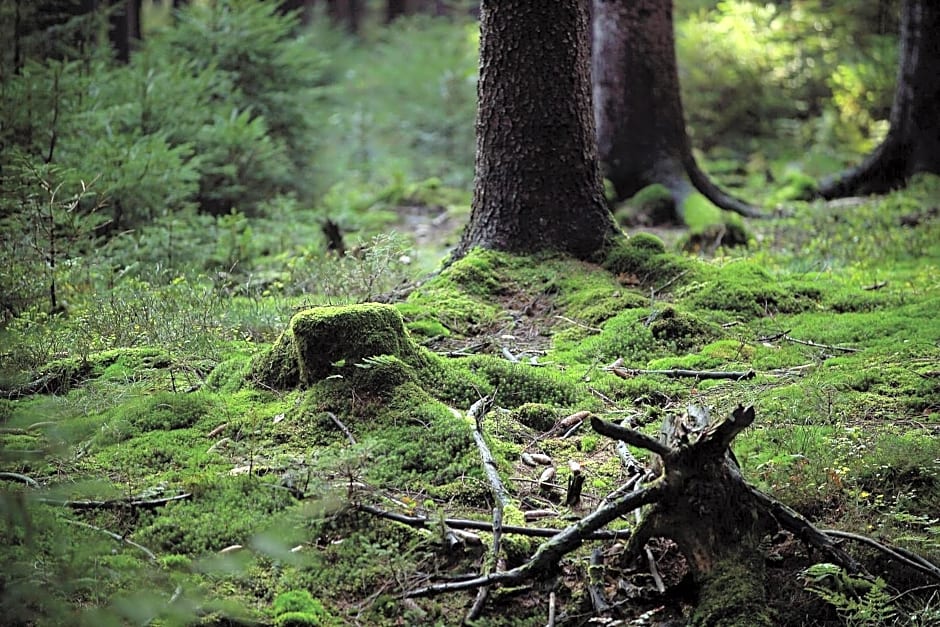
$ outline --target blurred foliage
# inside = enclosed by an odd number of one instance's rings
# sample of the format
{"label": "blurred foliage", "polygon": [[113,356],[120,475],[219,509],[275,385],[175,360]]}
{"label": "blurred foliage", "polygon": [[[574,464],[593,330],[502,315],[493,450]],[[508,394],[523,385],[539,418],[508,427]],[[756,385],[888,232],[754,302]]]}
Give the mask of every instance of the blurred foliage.
{"label": "blurred foliage", "polygon": [[868,152],[885,134],[897,70],[898,2],[893,0],[856,4],[836,3],[826,0],[795,0],[775,3],[734,0],[703,2],[677,2],[677,51],[685,110],[696,144],[706,150],[722,145],[752,150],[754,144],[784,138],[801,147],[820,145],[848,156]]}

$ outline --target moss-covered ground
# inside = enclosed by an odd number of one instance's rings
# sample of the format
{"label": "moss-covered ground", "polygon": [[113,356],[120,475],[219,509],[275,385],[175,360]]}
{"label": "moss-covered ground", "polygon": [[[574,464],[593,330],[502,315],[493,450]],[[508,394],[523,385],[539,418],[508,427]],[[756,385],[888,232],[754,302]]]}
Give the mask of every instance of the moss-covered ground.
{"label": "moss-covered ground", "polygon": [[[18,398],[0,401],[2,496],[0,611],[5,624],[457,624],[473,599],[463,593],[404,603],[396,597],[405,590],[476,571],[489,543],[452,545],[439,522],[422,531],[356,511],[361,502],[405,514],[490,519],[492,503],[465,411],[484,394],[496,398],[482,425],[513,503],[508,522],[523,524],[522,511],[547,509],[552,515],[530,524],[559,527],[594,507],[626,477],[612,443],[587,429],[556,424],[583,409],[655,431],[663,416],[696,404],[723,416],[738,404],[754,404],[759,419],[735,444],[745,478],[823,525],[865,533],[940,561],[940,224],[940,179],[923,176],[906,191],[847,205],[797,204],[793,216],[749,224],[750,247],[719,251],[709,261],[678,252],[673,233],[634,234],[594,264],[553,257],[520,257],[474,250],[392,305],[300,311],[278,341],[262,345],[235,343],[211,372],[181,375],[171,354],[160,349],[130,349],[53,362],[32,377],[44,383]],[[795,542],[789,553],[768,562],[770,600],[780,624],[837,624],[846,619],[799,585],[798,571],[813,559]],[[679,574],[667,597],[648,597],[642,577],[625,566],[592,573],[618,601],[627,620],[649,611],[691,620],[694,600],[681,592],[681,563],[666,547],[656,554]],[[527,589],[497,592],[479,624],[545,624],[547,592]],[[555,587],[563,623],[582,624],[590,619],[588,550],[572,556]],[[924,583],[914,574],[851,547],[894,591]],[[754,371],[755,377],[741,381],[669,377],[644,370]],[[570,461],[578,462],[587,478],[580,505],[562,506]],[[509,567],[533,553],[537,541],[514,535],[503,543]],[[912,593],[891,601],[897,617],[930,610],[930,598]],[[544,467],[525,464],[533,452],[550,456],[557,474],[540,483]]]}

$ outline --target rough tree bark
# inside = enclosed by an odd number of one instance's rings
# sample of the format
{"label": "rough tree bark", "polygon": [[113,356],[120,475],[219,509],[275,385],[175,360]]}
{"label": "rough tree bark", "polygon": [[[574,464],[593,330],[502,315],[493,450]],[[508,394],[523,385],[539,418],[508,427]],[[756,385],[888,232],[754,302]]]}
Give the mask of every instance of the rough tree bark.
{"label": "rough tree bark", "polygon": [[619,232],[604,202],[593,124],[589,60],[587,40],[588,12],[585,1],[536,3],[520,0],[482,0],[481,39],[474,196],[470,221],[453,256],[459,257],[475,246],[521,252],[552,249],[586,259],[598,253]]}
{"label": "rough tree bark", "polygon": [[673,24],[673,4],[671,0],[593,0],[593,67],[594,105],[600,158],[607,178],[612,182],[619,200],[628,198],[644,187],[656,183],[664,185],[672,194],[679,219],[686,198],[697,190],[719,207],[750,217],[761,217],[761,213],[757,208],[722,191],[704,174],[695,161],[686,129],[679,87]]}
{"label": "rough tree bark", "polygon": [[940,173],[940,56],[940,3],[935,0],[905,0],[902,6],[900,36],[900,63],[888,134],[882,144],[857,166],[822,183],[818,195],[827,199],[863,194],[880,193],[904,186],[912,175],[921,172]]}

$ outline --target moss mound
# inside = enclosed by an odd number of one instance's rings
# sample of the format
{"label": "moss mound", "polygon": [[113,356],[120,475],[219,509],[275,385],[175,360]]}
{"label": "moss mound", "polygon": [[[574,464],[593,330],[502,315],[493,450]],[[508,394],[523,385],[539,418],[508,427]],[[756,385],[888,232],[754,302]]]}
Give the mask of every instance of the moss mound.
{"label": "moss mound", "polygon": [[370,303],[338,307],[317,307],[297,313],[292,319],[288,328],[268,351],[255,360],[250,373],[251,378],[259,384],[276,389],[288,389],[301,384],[309,386],[328,376],[347,372],[367,358],[382,355],[390,355],[410,364],[424,363],[405,326],[401,315],[394,306]]}

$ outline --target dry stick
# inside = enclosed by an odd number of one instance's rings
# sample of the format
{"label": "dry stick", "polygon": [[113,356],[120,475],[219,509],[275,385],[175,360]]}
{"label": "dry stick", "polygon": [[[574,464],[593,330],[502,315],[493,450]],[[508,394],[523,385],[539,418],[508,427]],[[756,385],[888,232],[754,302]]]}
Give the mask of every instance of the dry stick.
{"label": "dry stick", "polygon": [[[389,511],[365,504],[355,504],[356,509],[378,517],[401,523],[417,528],[424,528],[438,521],[421,516],[410,516]],[[503,534],[514,534],[532,537],[551,538],[561,533],[562,529],[507,525],[502,525]],[[492,524],[488,522],[468,519],[446,518],[443,521],[445,525],[454,529],[470,529],[493,532]],[[622,540],[631,538],[632,532],[628,530],[610,531],[599,530],[585,536],[585,540]]]}
{"label": "dry stick", "polygon": [[81,500],[59,500],[44,498],[36,499],[40,502],[46,504],[64,506],[79,510],[108,509],[114,509],[126,507],[139,508],[153,508],[165,505],[171,502],[188,499],[192,497],[192,493],[185,493],[176,496],[150,500],[140,500],[118,499],[103,501]]}
{"label": "dry stick", "polygon": [[644,547],[650,573],[654,580],[657,591],[662,595],[665,591],[665,585],[658,571],[655,559],[649,547]]}
{"label": "dry stick", "polygon": [[754,378],[756,374],[754,370],[744,371],[704,371],[684,369],[649,370],[641,369],[629,369],[617,367],[614,367],[605,369],[621,378],[628,379],[638,375],[661,375],[674,378],[681,378],[686,377],[695,378],[703,380],[709,379],[713,380],[720,379],[743,380]]}
{"label": "dry stick", "polygon": [[812,347],[838,351],[848,352],[852,353],[861,351],[860,349],[821,344],[810,341],[800,340],[785,333],[782,337],[791,342]]}
{"label": "dry stick", "polygon": [[327,411],[326,413],[328,416],[334,423],[344,434],[350,442],[354,447],[357,443],[357,442],[350,430],[346,426],[336,415],[332,412]]}
{"label": "dry stick", "polygon": [[[474,419],[475,428],[473,432],[474,440],[480,453],[484,470],[490,485],[490,490],[494,501],[492,530],[493,538],[491,551],[494,571],[498,568],[498,563],[501,540],[503,512],[509,500],[508,494],[498,474],[496,462],[485,442],[482,430],[482,421],[493,398],[488,396],[484,396],[472,405],[468,412],[468,416]],[[473,603],[463,622],[468,623],[479,617],[489,596],[489,586],[481,586]]]}
{"label": "dry stick", "polygon": [[31,487],[39,487],[39,483],[31,477],[20,473],[10,472],[0,472],[0,479],[9,479],[18,481],[26,484]]}
{"label": "dry stick", "polygon": [[928,561],[924,558],[899,547],[890,547],[866,536],[838,530],[826,529],[818,530],[827,536],[852,540],[866,544],[882,552],[893,559],[940,581],[940,567]]}
{"label": "dry stick", "polygon": [[547,627],[555,627],[556,621],[556,595],[553,590],[549,595],[549,609]]}
{"label": "dry stick", "polygon": [[151,561],[156,561],[156,555],[147,548],[123,536],[105,529],[98,527],[80,521],[64,520],[65,523],[83,527],[105,534],[117,541],[127,544],[144,552]]}
{"label": "dry stick", "polygon": [[584,518],[566,528],[541,545],[533,557],[526,563],[510,570],[494,573],[463,581],[430,585],[407,592],[404,597],[430,596],[442,593],[473,589],[498,583],[513,585],[538,577],[554,569],[561,558],[578,547],[595,532],[622,515],[642,506],[655,502],[663,496],[667,489],[661,484],[654,485],[636,490],[619,498],[596,510]]}
{"label": "dry stick", "polygon": [[673,452],[672,448],[647,435],[629,428],[623,427],[601,419],[595,415],[590,416],[592,428],[598,433],[605,436],[651,452],[665,458]]}

